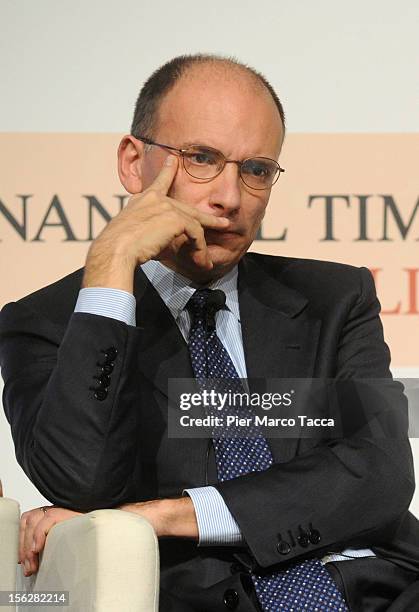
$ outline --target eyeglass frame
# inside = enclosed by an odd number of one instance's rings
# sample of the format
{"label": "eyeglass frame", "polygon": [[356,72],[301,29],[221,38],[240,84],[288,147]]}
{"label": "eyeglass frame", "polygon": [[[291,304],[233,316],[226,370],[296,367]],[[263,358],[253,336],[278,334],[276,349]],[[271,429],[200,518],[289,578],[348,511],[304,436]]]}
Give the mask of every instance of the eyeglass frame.
{"label": "eyeglass frame", "polygon": [[[157,146],[177,152],[181,156],[184,169],[187,174],[198,180],[205,181],[211,181],[221,174],[227,163],[234,163],[238,165],[240,178],[247,187],[256,190],[262,190],[271,189],[278,180],[281,173],[286,171],[282,168],[276,160],[263,156],[248,157],[241,161],[239,160],[228,160],[221,151],[212,147],[198,143],[189,145],[192,146],[205,148],[216,152],[220,154],[224,161],[222,168],[212,177],[208,178],[194,177],[186,168],[184,155],[189,149],[182,149],[156,142],[146,137],[138,136],[134,137],[146,144]],[[259,188],[253,187],[247,184],[242,175],[241,170],[242,165],[247,161],[252,159],[265,159],[274,162],[278,168],[278,175],[269,187],[263,187]]]}

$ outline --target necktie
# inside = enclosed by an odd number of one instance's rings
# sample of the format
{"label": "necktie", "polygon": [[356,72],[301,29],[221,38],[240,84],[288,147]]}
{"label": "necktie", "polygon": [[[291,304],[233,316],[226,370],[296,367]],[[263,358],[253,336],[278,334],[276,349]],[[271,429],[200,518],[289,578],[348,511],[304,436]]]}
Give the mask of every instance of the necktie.
{"label": "necktie", "polygon": [[[289,565],[286,570],[260,575],[256,573],[251,574],[257,596],[264,612],[291,612],[308,611],[347,612],[348,608],[341,594],[329,573],[316,557]],[[214,300],[210,298],[212,290],[207,288],[197,289],[186,305],[191,315],[191,326],[188,343],[192,365],[196,379],[202,383],[206,379],[215,379],[219,390],[218,379],[224,379],[223,387],[234,391],[243,390],[236,370],[230,356],[217,335],[214,322],[209,326],[210,321],[214,316]],[[249,472],[266,470],[273,462],[271,451],[265,438],[252,432],[252,437],[227,437],[221,432],[219,436],[213,431],[213,441],[218,478],[222,481],[238,477]],[[210,302],[212,312],[208,312]]]}

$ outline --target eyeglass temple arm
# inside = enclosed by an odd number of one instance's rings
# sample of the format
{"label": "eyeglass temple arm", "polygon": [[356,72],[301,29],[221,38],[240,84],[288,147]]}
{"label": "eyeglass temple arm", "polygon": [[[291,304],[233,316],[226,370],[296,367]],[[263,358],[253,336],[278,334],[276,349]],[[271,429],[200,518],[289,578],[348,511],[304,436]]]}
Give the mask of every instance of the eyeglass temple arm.
{"label": "eyeglass temple arm", "polygon": [[157,143],[154,141],[148,138],[144,137],[137,137],[137,139],[142,141],[147,144],[153,145],[168,149],[175,151],[179,153],[183,153],[185,149],[179,149],[165,144]]}

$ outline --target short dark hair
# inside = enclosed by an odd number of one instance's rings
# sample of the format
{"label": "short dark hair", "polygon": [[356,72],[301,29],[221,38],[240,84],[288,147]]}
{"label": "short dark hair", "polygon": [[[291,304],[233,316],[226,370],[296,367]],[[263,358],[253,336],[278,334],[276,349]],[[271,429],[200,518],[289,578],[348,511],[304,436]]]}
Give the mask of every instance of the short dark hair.
{"label": "short dark hair", "polygon": [[256,83],[266,88],[271,95],[277,108],[285,131],[285,116],[283,108],[278,96],[272,86],[262,74],[248,65],[242,63],[235,58],[214,54],[200,54],[180,55],[170,60],[154,71],[144,84],[137,98],[133,120],[131,126],[131,134],[135,137],[143,136],[149,138],[153,138],[153,130],[155,129],[159,106],[162,99],[173,87],[180,78],[189,69],[198,64],[209,64],[214,63],[223,64],[228,67],[241,69],[254,79]]}

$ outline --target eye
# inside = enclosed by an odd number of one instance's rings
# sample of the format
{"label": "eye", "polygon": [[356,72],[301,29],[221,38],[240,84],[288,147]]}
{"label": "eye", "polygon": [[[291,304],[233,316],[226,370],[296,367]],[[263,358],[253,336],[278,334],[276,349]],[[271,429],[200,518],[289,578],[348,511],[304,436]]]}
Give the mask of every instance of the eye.
{"label": "eye", "polygon": [[271,177],[273,173],[273,169],[270,164],[262,161],[256,160],[249,160],[244,163],[242,167],[242,172],[248,175],[262,179]]}
{"label": "eye", "polygon": [[217,165],[218,161],[218,157],[213,153],[209,151],[201,150],[203,151],[196,151],[184,154],[188,160],[191,164],[199,166],[208,165]]}

